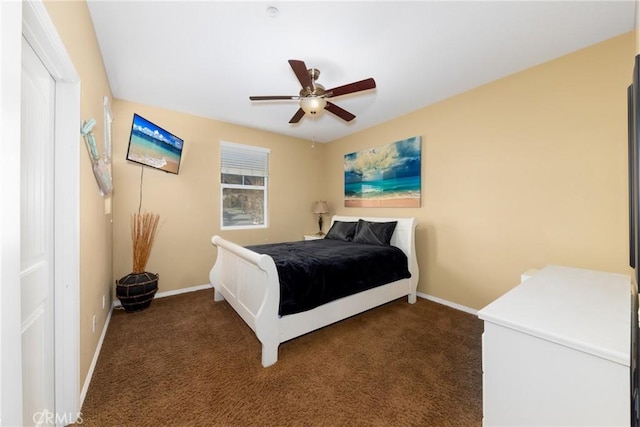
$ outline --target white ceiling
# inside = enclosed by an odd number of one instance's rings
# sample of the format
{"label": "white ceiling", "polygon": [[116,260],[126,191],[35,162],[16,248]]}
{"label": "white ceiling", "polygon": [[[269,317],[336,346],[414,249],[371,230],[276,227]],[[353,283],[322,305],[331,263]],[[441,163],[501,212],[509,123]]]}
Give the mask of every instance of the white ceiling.
{"label": "white ceiling", "polygon": [[[117,98],[320,142],[328,142],[386,121],[478,86],[634,29],[635,1],[425,1],[289,2],[277,1],[122,1],[88,0],[89,6],[113,95]],[[377,88],[364,92],[332,98],[332,102],[356,115],[356,119],[348,123],[327,112],[313,119],[306,115],[296,126],[287,123],[298,109],[297,101],[251,102],[249,95],[297,95],[301,86],[288,63],[288,59],[298,59],[322,72],[318,80],[327,89],[371,77],[376,80]],[[279,12],[275,18],[267,13],[267,6],[275,6]]]}

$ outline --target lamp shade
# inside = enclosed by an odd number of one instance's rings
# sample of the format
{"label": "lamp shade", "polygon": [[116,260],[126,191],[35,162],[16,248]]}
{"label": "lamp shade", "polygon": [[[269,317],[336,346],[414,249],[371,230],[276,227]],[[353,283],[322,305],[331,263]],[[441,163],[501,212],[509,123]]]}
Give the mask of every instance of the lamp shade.
{"label": "lamp shade", "polygon": [[326,105],[326,101],[324,98],[316,96],[309,96],[304,98],[300,102],[300,107],[307,113],[312,115],[317,113],[323,110]]}
{"label": "lamp shade", "polygon": [[317,214],[324,214],[329,212],[328,207],[326,201],[316,201],[314,205],[314,213]]}

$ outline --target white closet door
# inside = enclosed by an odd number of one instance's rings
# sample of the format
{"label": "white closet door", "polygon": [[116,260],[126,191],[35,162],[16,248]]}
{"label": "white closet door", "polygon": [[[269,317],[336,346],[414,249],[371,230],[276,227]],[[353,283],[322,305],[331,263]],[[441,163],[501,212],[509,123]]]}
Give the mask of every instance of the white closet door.
{"label": "white closet door", "polygon": [[15,184],[21,186],[21,318],[23,397],[23,421],[25,425],[50,425],[55,422],[54,387],[54,309],[53,300],[54,268],[53,221],[54,173],[53,169],[55,84],[53,79],[27,42],[23,38],[22,83],[22,101],[21,182]]}

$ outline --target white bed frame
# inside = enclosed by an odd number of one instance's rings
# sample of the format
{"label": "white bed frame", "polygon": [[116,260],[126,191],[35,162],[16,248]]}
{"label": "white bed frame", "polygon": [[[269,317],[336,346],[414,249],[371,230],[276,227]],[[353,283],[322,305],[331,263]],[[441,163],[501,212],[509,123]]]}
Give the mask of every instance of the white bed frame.
{"label": "white bed frame", "polygon": [[278,348],[281,343],[399,298],[408,295],[408,303],[415,303],[419,273],[415,249],[415,230],[417,222],[414,218],[388,218],[366,217],[334,216],[331,221],[356,221],[360,219],[377,222],[397,221],[397,225],[391,240],[391,244],[403,250],[407,256],[411,278],[400,280],[333,301],[308,311],[279,317],[280,283],[274,260],[269,255],[259,254],[215,235],[212,239],[212,243],[217,246],[217,259],[210,273],[210,280],[214,288],[214,301],[220,301],[225,299],[244,320],[255,333],[262,346],[262,365],[266,367],[276,363],[278,358]]}

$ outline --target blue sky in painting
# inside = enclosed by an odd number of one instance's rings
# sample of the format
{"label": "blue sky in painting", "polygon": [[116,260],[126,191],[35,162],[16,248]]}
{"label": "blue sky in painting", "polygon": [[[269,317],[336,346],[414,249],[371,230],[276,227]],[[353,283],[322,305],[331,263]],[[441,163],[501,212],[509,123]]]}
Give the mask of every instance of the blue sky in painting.
{"label": "blue sky in painting", "polygon": [[345,184],[360,182],[369,182],[395,178],[419,177],[421,172],[421,137],[417,136],[403,140],[380,147],[354,153],[346,154],[344,160]]}

